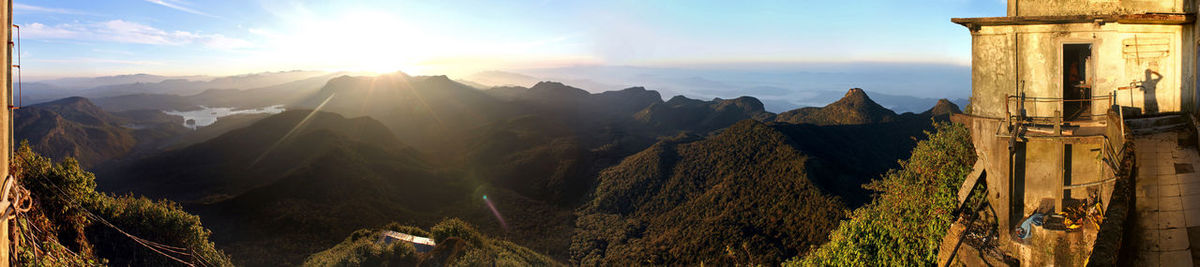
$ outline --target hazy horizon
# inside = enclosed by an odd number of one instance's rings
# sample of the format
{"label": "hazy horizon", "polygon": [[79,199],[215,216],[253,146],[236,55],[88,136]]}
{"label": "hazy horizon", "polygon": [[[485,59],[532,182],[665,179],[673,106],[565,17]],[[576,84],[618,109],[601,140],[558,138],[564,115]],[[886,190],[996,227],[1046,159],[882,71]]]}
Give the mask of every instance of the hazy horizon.
{"label": "hazy horizon", "polygon": [[198,2],[182,0],[133,0],[99,3],[77,0],[16,2],[14,23],[21,26],[23,72],[28,77],[104,76],[143,73],[172,76],[189,75],[221,76],[283,70],[366,71],[380,73],[395,71],[424,75],[463,75],[486,70],[517,71],[550,68],[612,66],[691,68],[710,65],[891,63],[969,65],[969,37],[961,27],[949,22],[951,16],[998,16],[1004,13],[1004,3],[985,0],[942,0],[917,6],[907,2],[879,0],[852,7],[831,3],[746,2],[730,3],[716,1],[690,2],[686,5],[623,2],[569,3],[554,1],[529,1],[490,5],[488,9],[476,8],[486,3],[470,1],[446,1],[432,2],[267,0]]}

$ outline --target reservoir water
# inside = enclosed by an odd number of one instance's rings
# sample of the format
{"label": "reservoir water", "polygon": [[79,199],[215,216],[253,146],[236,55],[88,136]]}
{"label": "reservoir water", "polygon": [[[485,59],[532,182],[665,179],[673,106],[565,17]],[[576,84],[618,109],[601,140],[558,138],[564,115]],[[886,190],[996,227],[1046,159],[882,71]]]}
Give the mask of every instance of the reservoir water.
{"label": "reservoir water", "polygon": [[202,127],[210,125],[216,122],[219,118],[232,115],[241,114],[278,114],[285,110],[283,105],[275,105],[254,109],[238,109],[227,107],[207,107],[201,106],[202,109],[190,111],[162,111],[170,115],[183,116],[183,125],[193,130]]}

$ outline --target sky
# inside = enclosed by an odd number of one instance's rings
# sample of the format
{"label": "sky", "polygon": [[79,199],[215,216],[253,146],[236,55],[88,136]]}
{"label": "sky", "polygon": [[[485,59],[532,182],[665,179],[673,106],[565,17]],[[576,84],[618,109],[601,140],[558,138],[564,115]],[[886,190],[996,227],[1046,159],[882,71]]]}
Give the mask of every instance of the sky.
{"label": "sky", "polygon": [[447,0],[438,1],[172,0],[71,0],[15,1],[14,23],[20,25],[22,70],[27,77],[95,76],[140,73],[167,75],[229,75],[255,72],[293,70],[398,71],[429,75],[480,71],[580,66],[678,66],[759,63],[877,62],[970,65],[970,35],[966,29],[949,21],[953,17],[1004,16],[1004,0],[868,0],[824,1],[802,0],[762,1],[695,0],[691,1],[565,1],[545,0],[523,1]]}

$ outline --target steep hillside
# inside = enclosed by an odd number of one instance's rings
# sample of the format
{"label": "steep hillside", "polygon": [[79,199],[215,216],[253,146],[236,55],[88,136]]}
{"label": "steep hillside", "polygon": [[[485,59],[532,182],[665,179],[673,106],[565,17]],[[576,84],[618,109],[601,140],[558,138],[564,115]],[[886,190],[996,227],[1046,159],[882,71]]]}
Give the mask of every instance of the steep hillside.
{"label": "steep hillside", "polygon": [[745,120],[708,139],[691,142],[661,142],[644,151],[627,158],[619,164],[602,172],[592,201],[583,208],[572,243],[572,262],[585,265],[648,264],[684,265],[704,263],[717,264],[775,264],[824,242],[827,234],[841,217],[844,206],[838,197],[823,192],[810,178],[821,174],[822,166],[796,147],[793,139],[769,126],[750,120]]}
{"label": "steep hillside", "polygon": [[651,144],[651,140],[622,135],[600,129],[589,133],[555,119],[534,115],[527,115],[491,124],[481,129],[479,136],[473,138],[464,160],[466,168],[470,175],[494,185],[510,189],[528,197],[565,207],[574,207],[594,185],[594,178],[599,170],[617,163],[625,156],[636,152]]}
{"label": "steep hillside", "polygon": [[905,158],[924,132],[933,128],[929,117],[915,116],[912,118],[890,123],[858,125],[833,125],[821,126],[809,124],[772,124],[774,129],[788,136],[799,150],[822,161],[822,170],[828,171],[821,176],[809,177],[817,184],[828,192],[841,196],[843,201],[850,207],[857,207],[870,200],[870,192],[860,186],[880,177],[888,170],[898,166],[896,161]]}
{"label": "steep hillside", "polygon": [[105,112],[83,97],[72,97],[25,107],[14,111],[14,135],[17,140],[28,140],[35,151],[56,158],[73,157],[79,160],[83,166],[88,167],[129,153],[137,145],[131,130],[122,126],[127,121]]}
{"label": "steep hillside", "polygon": [[913,150],[910,157],[901,163],[901,167],[869,185],[878,194],[871,203],[854,211],[830,236],[831,240],[811,253],[790,261],[788,266],[876,265],[882,263],[903,266],[928,266],[936,264],[939,245],[954,217],[952,212],[957,206],[956,192],[972,168],[976,156],[970,140],[969,130],[961,125],[939,124],[936,131],[931,132],[928,139],[920,142]]}
{"label": "steep hillside", "polygon": [[781,113],[776,117],[775,121],[797,124],[806,123],[820,125],[840,125],[863,124],[893,122],[896,118],[897,114],[871,100],[863,90],[858,88],[851,88],[842,99],[820,108],[812,107],[802,108]]}

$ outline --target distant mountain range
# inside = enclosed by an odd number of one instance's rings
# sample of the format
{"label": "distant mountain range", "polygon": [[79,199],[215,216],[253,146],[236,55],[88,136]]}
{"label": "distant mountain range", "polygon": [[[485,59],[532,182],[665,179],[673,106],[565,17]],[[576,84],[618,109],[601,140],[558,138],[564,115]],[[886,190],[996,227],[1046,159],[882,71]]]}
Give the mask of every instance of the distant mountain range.
{"label": "distant mountain range", "polygon": [[[85,159],[95,165],[101,190],[177,200],[214,230],[213,240],[240,265],[296,265],[309,255],[332,247],[357,229],[376,228],[391,221],[427,228],[447,217],[460,217],[489,235],[502,237],[563,262],[610,265],[614,264],[779,263],[821,243],[846,210],[864,204],[871,194],[860,186],[896,166],[934,121],[960,111],[951,101],[938,101],[924,112],[898,114],[875,102],[864,89],[851,89],[830,105],[770,113],[758,98],[747,96],[701,100],[676,95],[665,101],[660,92],[640,87],[593,93],[559,82],[539,81],[530,87],[508,86],[481,89],[441,76],[413,76],[397,73],[375,76],[322,75],[271,86],[250,89],[210,90],[195,95],[141,94],[98,98],[95,105],[83,98],[71,98],[30,106],[18,111],[17,135],[30,139],[38,150]],[[250,106],[268,104],[284,104],[290,110],[277,115],[236,117],[195,131],[179,131],[181,117],[164,115],[160,110],[203,105]],[[505,225],[481,202],[485,194],[505,220]],[[744,248],[730,255],[729,248]]]}
{"label": "distant mountain range", "polygon": [[940,98],[946,98],[961,106],[966,105],[970,84],[970,67],[963,65],[934,64],[889,63],[746,63],[742,64],[724,64],[644,67],[626,66],[583,66],[479,72],[459,78],[485,87],[514,85],[529,86],[543,80],[560,81],[593,92],[599,92],[635,86],[654,88],[666,96],[681,95],[699,99],[728,98],[744,95],[753,95],[764,103],[766,110],[778,113],[802,107],[816,107],[835,101],[842,96],[844,88],[856,87],[866,89],[878,103],[898,113],[922,111],[933,105]]}
{"label": "distant mountain range", "polygon": [[[92,99],[133,95],[162,95],[182,97],[191,96],[212,90],[238,90],[276,86],[327,75],[319,84],[324,83],[332,73],[313,71],[286,71],[284,72],[268,72],[220,77],[198,76],[163,76],[144,74],[125,75],[88,78],[65,78],[22,83],[21,99],[28,105],[71,96],[80,96]],[[168,105],[160,102],[173,103],[170,98],[141,99],[144,100],[154,100],[156,106],[145,106],[151,103],[146,101],[125,101],[134,105],[129,107],[119,106],[126,110],[162,107]],[[107,109],[119,105],[105,105]]]}

